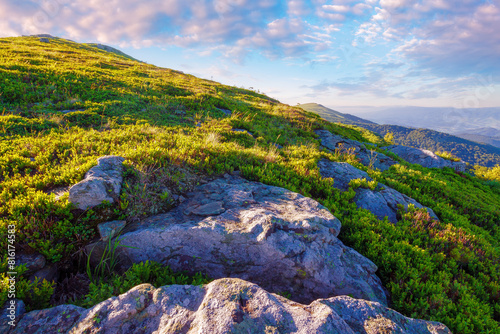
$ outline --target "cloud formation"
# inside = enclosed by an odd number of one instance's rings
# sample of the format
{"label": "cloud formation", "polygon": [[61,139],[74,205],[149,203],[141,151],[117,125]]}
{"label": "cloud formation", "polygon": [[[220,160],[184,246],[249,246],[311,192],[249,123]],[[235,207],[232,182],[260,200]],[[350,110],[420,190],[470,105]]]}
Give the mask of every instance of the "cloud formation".
{"label": "cloud formation", "polygon": [[[314,67],[330,67],[357,73],[357,77],[349,81],[342,77],[317,79],[320,84],[311,87],[315,91],[331,89],[347,95],[357,90],[376,96],[411,98],[436,96],[437,86],[456,90],[470,81],[464,79],[476,75],[492,74],[494,83],[498,82],[500,51],[500,0],[195,0],[191,1],[179,0],[110,0],[105,2],[97,0],[0,0],[0,37],[46,33],[80,41],[92,41],[124,47],[173,46],[193,50],[197,56],[217,56],[241,64],[249,54],[258,54],[273,60],[286,59],[288,63]],[[406,92],[393,88],[403,84],[409,87]],[[375,75],[378,70],[384,75]],[[420,87],[412,86],[417,81]]]}

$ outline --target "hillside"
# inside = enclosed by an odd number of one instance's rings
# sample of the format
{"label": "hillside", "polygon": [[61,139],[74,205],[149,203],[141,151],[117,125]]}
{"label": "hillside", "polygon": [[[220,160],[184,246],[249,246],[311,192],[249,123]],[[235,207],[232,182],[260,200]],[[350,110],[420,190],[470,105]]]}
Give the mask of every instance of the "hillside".
{"label": "hillside", "polygon": [[[9,272],[16,272],[15,297],[24,301],[28,311],[69,303],[87,308],[144,282],[174,290],[180,285],[200,285],[221,277],[207,275],[232,270],[233,277],[256,277],[267,281],[273,295],[266,298],[282,305],[292,303],[277,295],[307,304],[322,281],[322,294],[352,294],[362,289],[368,291],[363,298],[385,302],[385,288],[389,296],[386,305],[408,317],[442,322],[456,333],[497,333],[500,329],[500,194],[498,183],[446,168],[428,168],[409,163],[383,149],[388,144],[377,134],[353,125],[327,123],[314,113],[283,104],[262,94],[201,79],[180,72],[143,63],[94,47],[56,38],[43,43],[36,37],[0,38],[0,233],[5,241],[2,251],[0,304],[10,300]],[[118,192],[113,184],[102,191],[111,197],[89,208],[71,200],[73,186],[93,177],[104,179],[113,174],[122,186]],[[359,195],[373,192],[405,199],[412,205],[392,206],[394,223],[359,205]],[[244,327],[257,309],[250,309],[248,300],[264,294],[254,286],[237,295],[229,290],[227,300],[238,299],[238,308],[228,319]],[[341,166],[363,177],[344,182],[345,189],[339,189],[340,177],[323,176],[323,165]],[[256,262],[253,274],[242,270],[249,262],[277,258],[283,260],[272,275]],[[212,243],[213,248],[175,257],[175,252],[186,248],[177,238],[187,232],[190,247]],[[102,223],[124,224],[123,238],[102,237]],[[151,303],[150,286],[143,286],[126,294],[138,303]],[[84,310],[71,305],[72,313],[55,315],[57,308],[38,315],[39,319],[75,320],[74,312]],[[126,272],[111,270],[127,265],[114,257],[115,251],[148,263],[130,263]],[[34,279],[32,267],[40,263],[39,269],[59,273],[48,280]],[[371,159],[382,157],[391,163],[387,168],[375,168],[373,162],[362,163],[360,153]],[[341,140],[342,145],[328,149],[319,133]],[[12,257],[22,257],[36,260],[14,267]],[[343,265],[338,276],[322,277],[325,270],[336,270]],[[333,289],[323,288],[344,279],[349,284]],[[101,320],[99,313],[90,313],[89,319],[97,326]],[[227,286],[226,281],[217,280],[203,288]],[[180,273],[166,266],[193,269],[197,272]],[[171,309],[178,310],[185,299],[178,298]],[[275,284],[286,277],[292,283],[287,286]],[[141,247],[149,242],[154,246],[146,252]],[[204,296],[199,287],[193,288],[197,296]],[[322,308],[330,302],[312,302]],[[225,228],[217,225],[225,217]]]}
{"label": "hillside", "polygon": [[397,144],[426,149],[433,151],[443,151],[450,152],[464,161],[474,165],[479,165],[488,167],[492,167],[500,163],[500,147],[495,147],[488,143],[484,144],[479,140],[473,141],[460,137],[466,137],[472,139],[480,139],[476,136],[457,136],[432,130],[419,128],[419,129],[412,128],[396,125],[381,125],[350,115],[341,113],[317,104],[312,103],[300,105],[304,110],[316,113],[328,121],[352,124],[372,131],[382,136],[389,132],[394,133],[394,142]]}
{"label": "hillside", "polygon": [[500,130],[494,128],[488,127],[486,128],[481,128],[467,131],[454,134],[457,136],[469,140],[494,146],[500,148]]}

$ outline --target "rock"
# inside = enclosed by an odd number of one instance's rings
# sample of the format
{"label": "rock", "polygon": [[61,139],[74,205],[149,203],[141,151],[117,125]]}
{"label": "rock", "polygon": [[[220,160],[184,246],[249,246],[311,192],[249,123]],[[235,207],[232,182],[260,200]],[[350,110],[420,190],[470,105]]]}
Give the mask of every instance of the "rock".
{"label": "rock", "polygon": [[116,221],[112,221],[104,223],[98,224],[98,230],[102,240],[106,241],[110,238],[112,238],[118,234],[125,226],[127,222],[122,220],[122,221],[114,220]]}
{"label": "rock", "polygon": [[218,215],[226,211],[223,207],[224,202],[220,201],[216,202],[214,202],[199,206],[191,211],[191,213],[202,216],[209,216]]}
{"label": "rock", "polygon": [[[382,219],[387,216],[390,222],[397,223],[397,213],[399,204],[403,205],[406,209],[411,204],[418,208],[425,208],[433,219],[439,220],[431,208],[425,207],[413,199],[383,184],[379,183],[375,190],[363,188],[357,188],[354,200],[359,207],[369,210],[380,219]],[[356,179],[366,179],[368,182],[372,180],[367,173],[354,167],[347,163],[339,162],[334,162],[324,159],[318,161],[318,166],[320,170],[320,175],[325,178],[334,178],[333,186],[338,189],[344,191],[348,190],[350,181]]]}
{"label": "rock", "polygon": [[377,218],[382,219],[387,216],[389,221],[395,224],[397,223],[398,219],[397,219],[398,205],[403,205],[407,209],[410,204],[414,205],[417,208],[425,208],[432,218],[436,220],[439,220],[433,210],[424,206],[413,199],[389,187],[382,184],[381,183],[377,189],[373,190],[362,188],[357,188],[354,200],[358,207],[366,209],[372,212]]}
{"label": "rock", "polygon": [[316,130],[315,133],[320,137],[321,145],[333,151],[342,147],[346,149],[353,148],[356,153],[362,150],[362,148],[366,148],[365,145],[358,141],[348,139],[341,136],[332,134],[330,131],[324,130]]}
{"label": "rock", "polygon": [[[379,279],[375,274],[377,267],[370,261],[337,239],[341,224],[328,210],[316,201],[285,189],[248,181],[233,175],[197,187],[195,192],[187,194],[186,201],[168,213],[148,218],[136,224],[128,225],[129,232],[120,236],[120,244],[134,248],[123,247],[116,250],[123,270],[133,263],[149,260],[167,264],[175,271],[202,272],[213,278],[236,277],[255,282],[270,291],[290,291],[297,301],[310,302],[316,299],[338,295],[351,294],[355,297],[386,303],[386,296]],[[88,246],[92,251],[91,261],[98,264],[104,247],[102,242]]]}
{"label": "rock", "polygon": [[230,116],[232,115],[232,111],[228,109],[220,108],[216,108],[220,111],[223,112],[226,116]]}
{"label": "rock", "polygon": [[72,186],[69,190],[69,201],[73,203],[80,209],[85,210],[101,204],[105,200],[113,203],[118,197],[120,193],[122,180],[122,164],[125,158],[117,156],[105,156],[98,159],[98,165],[90,169],[86,174],[84,180]]}
{"label": "rock", "polygon": [[341,136],[332,134],[332,133],[326,130],[316,130],[315,133],[319,136],[322,146],[332,151],[341,150],[348,151],[350,148],[362,164],[371,168],[376,168],[382,171],[389,169],[393,165],[398,163],[393,159],[381,153],[372,150],[368,150],[365,145],[358,141],[347,139]]}
{"label": "rock", "polygon": [[466,168],[466,164],[462,161],[452,161],[442,158],[438,156],[432,152],[427,150],[421,149],[398,145],[391,145],[393,146],[384,147],[384,149],[397,155],[401,158],[410,163],[415,164],[419,164],[424,167],[431,168],[441,168],[448,167],[453,169],[459,172],[464,172]]}
{"label": "rock", "polygon": [[41,254],[37,253],[31,254],[19,253],[16,258],[16,266],[22,265],[23,264],[26,266],[27,270],[26,274],[34,273],[35,272],[45,267],[46,261],[45,257]]}
{"label": "rock", "polygon": [[[52,308],[34,311],[25,314],[19,321],[16,327],[12,328],[9,333],[29,334],[60,333],[69,333],[69,331],[81,317],[81,316],[86,310],[83,308],[73,305],[62,305]],[[93,319],[96,323],[97,326],[97,319]],[[100,304],[94,307],[94,308],[100,305]]]}
{"label": "rock", "polygon": [[355,299],[345,296],[317,300],[308,305],[302,305],[266,291],[257,285],[236,278],[222,278],[204,286],[174,285],[161,287],[156,290],[151,284],[142,284],[119,296],[110,298],[87,310],[71,305],[62,305],[54,308],[27,313],[19,322],[18,326],[10,330],[10,334],[53,333],[208,333],[214,334],[231,333],[342,333],[348,334],[367,333],[452,334],[444,324],[436,322],[411,319],[378,303]]}
{"label": "rock", "polygon": [[318,162],[318,166],[320,170],[320,175],[324,178],[334,178],[334,187],[343,191],[347,191],[351,180],[364,178],[370,181],[372,180],[367,173],[347,163],[343,162],[334,162],[324,159],[323,159]]}
{"label": "rock", "polygon": [[69,191],[70,187],[66,186],[61,186],[63,187],[57,187],[52,189],[46,192],[50,194],[52,193],[55,194],[55,199],[56,201],[60,199],[63,195]]}
{"label": "rock", "polygon": [[12,324],[17,325],[19,319],[23,316],[26,311],[24,302],[19,299],[8,299],[0,311],[0,333],[7,333],[12,328]]}
{"label": "rock", "polygon": [[32,274],[29,278],[30,281],[34,281],[37,279],[41,282],[44,280],[49,281],[47,282],[57,281],[57,280],[59,276],[59,270],[56,264],[50,264]]}
{"label": "rock", "polygon": [[50,42],[49,38],[40,38],[39,41],[45,43],[49,43]]}

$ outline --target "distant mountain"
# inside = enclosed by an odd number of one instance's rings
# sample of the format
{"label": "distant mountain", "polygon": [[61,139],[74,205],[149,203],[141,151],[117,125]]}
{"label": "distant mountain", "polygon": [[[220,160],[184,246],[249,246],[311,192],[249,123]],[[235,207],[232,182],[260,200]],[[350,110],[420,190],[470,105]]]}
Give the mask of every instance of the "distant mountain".
{"label": "distant mountain", "polygon": [[351,124],[370,130],[382,136],[391,131],[394,135],[394,142],[397,144],[426,149],[433,151],[446,151],[452,153],[466,162],[476,165],[480,165],[490,167],[500,164],[500,148],[498,147],[469,140],[445,133],[423,128],[413,128],[396,125],[380,125],[358,117],[341,113],[318,104],[312,103],[299,105],[305,110],[317,113],[323,118],[329,121]]}
{"label": "distant mountain", "polygon": [[476,131],[476,129],[488,128],[500,129],[500,108],[473,108],[467,109],[445,108],[413,107],[392,107],[379,110],[363,112],[361,110],[357,115],[376,123],[398,125],[408,127],[432,129],[438,131],[452,134],[457,133],[463,133],[469,131]]}

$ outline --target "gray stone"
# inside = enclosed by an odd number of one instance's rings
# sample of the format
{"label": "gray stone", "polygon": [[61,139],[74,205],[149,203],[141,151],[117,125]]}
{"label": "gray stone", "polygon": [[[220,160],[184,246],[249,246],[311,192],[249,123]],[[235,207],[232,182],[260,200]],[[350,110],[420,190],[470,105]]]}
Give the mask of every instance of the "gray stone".
{"label": "gray stone", "polygon": [[[27,313],[20,319],[16,327],[12,328],[8,333],[25,334],[65,333],[71,333],[70,330],[81,317],[81,316],[86,310],[83,308],[73,305],[62,305],[51,308],[34,311]],[[97,323],[97,319],[93,320]]]}
{"label": "gray stone", "polygon": [[[120,243],[134,248],[117,248],[121,270],[135,263],[148,260],[154,260],[168,265],[175,271],[202,272],[213,278],[236,277],[254,282],[271,291],[290,291],[297,301],[310,302],[315,299],[338,295],[351,294],[355,297],[386,303],[386,295],[379,279],[375,274],[377,266],[337,239],[341,224],[328,210],[316,201],[285,189],[247,181],[239,177],[229,176],[213,181],[197,188],[195,192],[189,193],[185,202],[166,214],[152,217],[127,227],[131,231],[120,236]],[[216,208],[225,207],[225,212],[208,210],[200,213],[213,214],[209,216],[190,214],[195,205],[213,205],[214,201],[219,202]],[[98,263],[104,247],[102,242],[88,247],[94,248],[91,258],[92,263]]]}
{"label": "gray stone", "polygon": [[459,172],[464,172],[466,168],[466,164],[462,161],[451,161],[440,157],[428,150],[421,149],[398,145],[391,145],[393,146],[384,147],[384,149],[397,155],[404,160],[410,163],[414,164],[418,164],[424,167],[431,168],[441,168],[448,167],[453,169]]}
{"label": "gray stone", "polygon": [[191,213],[202,216],[209,216],[218,215],[224,212],[225,212],[225,210],[223,206],[224,202],[220,201],[216,202],[213,202],[203,205],[197,207],[191,211]]}
{"label": "gray stone", "polygon": [[50,42],[49,38],[40,38],[39,41],[45,43],[49,43]]}
{"label": "gray stone", "polygon": [[395,224],[397,223],[398,219],[397,219],[398,205],[403,205],[406,210],[410,204],[420,209],[422,208],[426,209],[432,219],[439,220],[433,210],[427,207],[425,207],[413,199],[389,187],[380,183],[378,188],[374,190],[359,188],[356,191],[356,195],[354,198],[355,203],[360,207],[371,211],[377,218],[382,219],[387,216],[389,221]]}
{"label": "gray stone", "polygon": [[334,162],[324,159],[323,159],[318,162],[318,166],[320,170],[320,175],[324,178],[333,178],[334,182],[333,186],[338,189],[345,191],[347,191],[351,180],[364,178],[370,181],[372,180],[367,173],[347,163],[343,162]]}
{"label": "gray stone", "polygon": [[[390,222],[397,223],[397,219],[398,205],[403,205],[407,210],[410,203],[417,208],[425,208],[433,219],[439,220],[431,208],[425,207],[413,199],[383,184],[379,184],[375,190],[360,188],[356,189],[356,194],[354,198],[355,203],[360,207],[369,210],[380,219],[382,219],[387,216]],[[334,162],[324,159],[318,161],[318,166],[320,170],[320,175],[325,178],[334,178],[333,186],[338,189],[344,191],[348,190],[350,181],[357,179],[366,179],[368,182],[372,180],[367,173],[354,167],[347,163],[339,162]]]}
{"label": "gray stone", "polygon": [[86,174],[84,180],[72,186],[69,190],[69,201],[73,203],[80,209],[85,210],[101,204],[105,200],[113,203],[119,196],[121,190],[123,162],[125,158],[117,156],[105,156],[98,159],[98,165],[90,169]]}
{"label": "gray stone", "polygon": [[355,299],[345,296],[317,300],[308,305],[302,305],[275,294],[271,294],[257,285],[236,278],[222,278],[204,286],[174,285],[161,287],[156,290],[151,284],[142,284],[117,297],[113,297],[87,310],[71,305],[64,305],[49,309],[30,312],[23,317],[16,328],[12,329],[10,333],[30,334],[35,333],[207,333],[213,334],[232,333],[336,333],[349,334],[396,333],[419,334],[452,334],[444,324],[436,322],[411,319],[378,303]]}
{"label": "gray stone", "polygon": [[27,270],[26,274],[34,273],[35,272],[41,269],[45,266],[46,262],[46,261],[45,257],[41,254],[37,253],[31,254],[19,253],[16,257],[16,265],[18,266],[23,264],[26,266]]}
{"label": "gray stone", "polygon": [[116,221],[112,221],[104,223],[98,224],[98,229],[100,236],[103,241],[107,241],[109,238],[113,238],[115,236],[125,227],[126,223],[126,221],[121,220],[123,221],[114,220]]}
{"label": "gray stone", "polygon": [[319,136],[322,146],[332,151],[343,151],[352,150],[357,159],[365,166],[383,171],[388,169],[393,165],[398,163],[393,159],[381,153],[367,149],[365,145],[358,141],[347,139],[341,136],[332,134],[332,133],[326,130],[316,130],[315,133]]}
{"label": "gray stone", "polygon": [[220,108],[216,108],[220,111],[223,112],[226,116],[230,116],[232,115],[232,111],[228,109]]}
{"label": "gray stone", "polygon": [[47,282],[57,281],[57,280],[59,276],[59,270],[56,264],[50,264],[37,271],[29,277],[30,281],[34,281],[37,279],[41,282],[44,280],[49,281]]}

